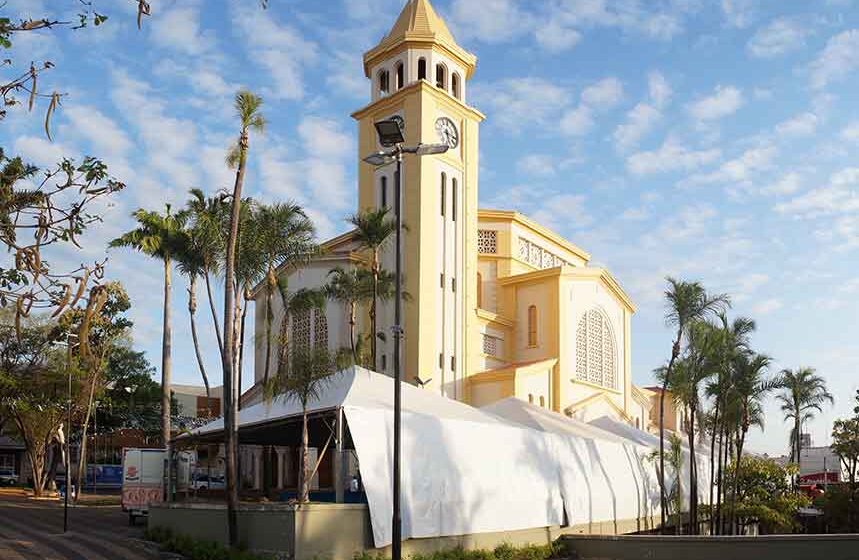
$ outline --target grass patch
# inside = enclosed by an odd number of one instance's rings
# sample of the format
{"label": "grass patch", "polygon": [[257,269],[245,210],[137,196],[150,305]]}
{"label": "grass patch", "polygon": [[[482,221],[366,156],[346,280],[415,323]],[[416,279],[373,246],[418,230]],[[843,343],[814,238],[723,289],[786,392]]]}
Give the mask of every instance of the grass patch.
{"label": "grass patch", "polygon": [[[466,550],[462,548],[457,548],[424,554],[417,554],[409,556],[409,560],[547,560],[559,557],[560,548],[556,545],[529,545],[521,547],[515,547],[509,544],[502,544],[491,550]],[[354,560],[386,560],[386,555],[365,552],[354,556]]]}
{"label": "grass patch", "polygon": [[196,539],[180,534],[174,534],[171,530],[160,527],[147,528],[144,534],[146,539],[158,543],[164,550],[182,555],[191,560],[268,560],[269,556],[256,554],[243,550],[228,548],[217,542]]}

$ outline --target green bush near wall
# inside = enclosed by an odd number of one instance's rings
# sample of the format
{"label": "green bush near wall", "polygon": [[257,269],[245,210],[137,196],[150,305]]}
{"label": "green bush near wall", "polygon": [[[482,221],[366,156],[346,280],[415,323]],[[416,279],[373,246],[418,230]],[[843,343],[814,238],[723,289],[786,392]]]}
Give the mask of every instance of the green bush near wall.
{"label": "green bush near wall", "polygon": [[164,550],[182,555],[191,560],[268,560],[268,556],[251,553],[247,551],[227,548],[220,544],[213,541],[198,540],[190,537],[174,533],[168,529],[160,527],[154,527],[145,531],[145,539],[158,543]]}
{"label": "green bush near wall", "polygon": [[[409,556],[409,560],[547,560],[558,557],[560,549],[554,545],[533,545],[521,547],[515,547],[508,544],[502,544],[491,550],[468,550],[457,548],[425,554],[417,554]],[[384,560],[388,557],[381,554],[365,553],[355,555],[354,560]]]}

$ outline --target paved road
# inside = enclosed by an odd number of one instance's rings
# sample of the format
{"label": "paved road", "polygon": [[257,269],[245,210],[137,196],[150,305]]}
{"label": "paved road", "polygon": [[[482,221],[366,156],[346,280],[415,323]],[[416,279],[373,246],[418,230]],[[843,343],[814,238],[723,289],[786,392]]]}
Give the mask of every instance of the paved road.
{"label": "paved road", "polygon": [[69,509],[69,533],[63,534],[63,510],[61,504],[51,501],[35,501],[20,497],[0,496],[0,560],[153,560],[159,557],[132,541],[142,537],[143,530],[139,521],[137,527],[128,526],[128,517],[117,506],[87,506]]}

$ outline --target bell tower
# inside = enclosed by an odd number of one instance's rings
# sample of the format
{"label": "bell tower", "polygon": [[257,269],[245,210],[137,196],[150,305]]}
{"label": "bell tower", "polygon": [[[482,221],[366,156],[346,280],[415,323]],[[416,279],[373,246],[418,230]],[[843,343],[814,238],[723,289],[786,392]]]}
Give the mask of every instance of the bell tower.
{"label": "bell tower", "polygon": [[[408,0],[391,31],[363,57],[364,71],[370,82],[370,103],[353,114],[359,125],[359,159],[381,149],[373,123],[390,118],[400,120],[407,145],[447,142],[449,149],[446,154],[420,157],[411,154],[404,157],[402,183],[403,222],[405,226],[403,250],[404,289],[407,295],[404,306],[403,380],[460,400],[465,398],[463,381],[468,363],[467,356],[481,350],[471,347],[480,338],[472,335],[476,304],[476,258],[479,124],[485,116],[467,104],[468,81],[476,68],[476,57],[459,46],[428,0]],[[361,210],[387,207],[394,211],[394,165],[377,168],[359,162],[359,206]],[[378,348],[382,373],[393,373],[393,340],[389,329],[393,322],[393,302],[385,302],[379,311],[379,330],[386,333]],[[393,272],[395,262],[392,241],[383,256],[383,266]]]}

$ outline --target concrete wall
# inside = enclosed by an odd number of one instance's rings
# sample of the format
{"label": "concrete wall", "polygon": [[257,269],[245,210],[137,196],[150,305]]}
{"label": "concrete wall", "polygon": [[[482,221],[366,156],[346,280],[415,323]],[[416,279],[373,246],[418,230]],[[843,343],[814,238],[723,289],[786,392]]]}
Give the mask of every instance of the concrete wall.
{"label": "concrete wall", "polygon": [[854,560],[859,557],[859,535],[772,535],[749,537],[742,536],[712,537],[659,536],[655,535],[595,536],[567,535],[560,540],[572,557],[584,560],[640,560],[645,558],[649,560],[671,560],[685,558],[700,560],[803,560],[811,558],[824,558],[828,560]]}
{"label": "concrete wall", "polygon": [[[284,504],[241,505],[238,513],[240,541],[253,551],[274,553],[300,560],[312,560],[318,558],[337,560],[351,560],[356,553],[366,550],[390,555],[390,547],[374,549],[369,510],[365,504],[310,504],[299,506]],[[529,544],[548,544],[567,534],[583,535],[604,534],[617,534],[655,528],[655,518],[637,520],[611,521],[566,527],[555,526],[512,531],[406,540],[403,544],[403,556],[461,547],[467,549],[491,549],[500,544],[507,543],[517,546]],[[226,506],[219,504],[187,503],[156,504],[150,507],[149,526],[169,528],[175,533],[184,534],[197,539],[227,543]]]}

